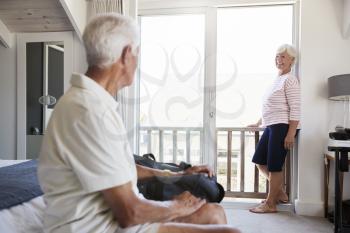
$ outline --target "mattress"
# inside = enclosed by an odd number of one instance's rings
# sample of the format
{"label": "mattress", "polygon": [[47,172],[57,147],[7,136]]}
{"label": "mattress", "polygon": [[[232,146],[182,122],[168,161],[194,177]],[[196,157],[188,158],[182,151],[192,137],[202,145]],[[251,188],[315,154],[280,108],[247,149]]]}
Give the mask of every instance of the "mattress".
{"label": "mattress", "polygon": [[[45,204],[42,195],[22,204],[13,207],[8,209],[0,210],[0,233],[39,233],[43,232],[42,227],[43,213],[45,208]],[[11,165],[23,162],[27,160],[0,160],[0,167]]]}
{"label": "mattress", "polygon": [[16,164],[27,161],[29,160],[1,160],[0,158],[0,167],[2,167]]}

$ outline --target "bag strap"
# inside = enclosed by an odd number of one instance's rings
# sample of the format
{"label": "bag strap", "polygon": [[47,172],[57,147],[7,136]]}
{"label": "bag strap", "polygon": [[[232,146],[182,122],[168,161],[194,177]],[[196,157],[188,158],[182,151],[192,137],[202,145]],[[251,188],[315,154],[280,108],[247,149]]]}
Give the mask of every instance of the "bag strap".
{"label": "bag strap", "polygon": [[[142,165],[151,166],[151,168],[154,168],[162,170],[167,169],[167,170],[176,171],[183,171],[191,167],[192,167],[192,165],[188,163],[184,162],[181,162],[179,165],[175,163],[169,163],[157,162],[155,157],[152,153],[143,154],[141,158],[145,158],[143,159],[147,160],[142,162],[147,164],[140,164]],[[138,157],[140,157],[139,155]]]}
{"label": "bag strap", "polygon": [[179,167],[183,170],[185,170],[191,167],[192,167],[192,165],[185,162],[181,162],[179,165]]}
{"label": "bag strap", "polygon": [[156,160],[155,156],[151,153],[147,153],[149,154],[144,154],[143,157],[149,159],[154,160],[152,161],[156,161]]}

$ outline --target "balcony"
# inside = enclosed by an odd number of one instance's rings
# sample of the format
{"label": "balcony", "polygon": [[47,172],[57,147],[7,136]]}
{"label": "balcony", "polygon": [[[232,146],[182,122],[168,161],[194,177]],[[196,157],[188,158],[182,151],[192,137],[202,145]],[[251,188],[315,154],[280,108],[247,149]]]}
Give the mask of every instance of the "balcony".
{"label": "balcony", "polygon": [[[218,182],[222,184],[226,192],[226,197],[247,198],[266,198],[268,190],[268,181],[260,174],[258,170],[251,161],[251,159],[263,128],[259,128],[257,132],[249,132],[249,128],[216,128],[216,142],[215,169],[217,176]],[[195,165],[203,163],[203,128],[197,127],[140,127],[140,154],[149,153],[153,153],[156,157],[158,161],[178,163],[184,161]],[[290,177],[291,165],[290,156],[288,153],[283,171],[285,188],[288,196],[290,192]]]}

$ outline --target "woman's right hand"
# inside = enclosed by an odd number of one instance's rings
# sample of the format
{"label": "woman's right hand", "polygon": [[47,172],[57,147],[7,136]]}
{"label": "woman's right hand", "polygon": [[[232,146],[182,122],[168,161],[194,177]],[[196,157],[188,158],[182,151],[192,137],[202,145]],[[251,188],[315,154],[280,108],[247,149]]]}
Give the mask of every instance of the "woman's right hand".
{"label": "woman's right hand", "polygon": [[262,124],[262,118],[261,118],[256,122],[258,123],[248,125],[247,127],[252,129],[249,130],[249,132],[254,132],[258,131],[259,126]]}
{"label": "woman's right hand", "polygon": [[253,132],[257,131],[260,125],[259,122],[258,123],[247,125],[248,128],[250,128],[249,132]]}

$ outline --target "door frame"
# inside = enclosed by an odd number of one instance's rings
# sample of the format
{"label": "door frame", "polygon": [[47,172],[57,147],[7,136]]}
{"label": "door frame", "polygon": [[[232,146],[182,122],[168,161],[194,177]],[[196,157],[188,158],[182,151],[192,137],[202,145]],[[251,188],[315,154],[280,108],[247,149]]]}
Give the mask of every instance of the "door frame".
{"label": "door frame", "polygon": [[65,32],[58,32],[36,33],[21,33],[17,34],[17,136],[16,159],[27,159],[26,148],[26,135],[27,137],[26,130],[27,121],[26,117],[27,111],[26,100],[27,102],[26,93],[26,86],[27,82],[26,71],[26,43],[35,42],[50,42],[63,41],[65,46],[64,61],[64,90],[66,91],[69,86],[69,82],[71,75],[73,71],[73,32],[69,31]]}

